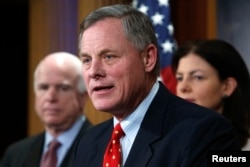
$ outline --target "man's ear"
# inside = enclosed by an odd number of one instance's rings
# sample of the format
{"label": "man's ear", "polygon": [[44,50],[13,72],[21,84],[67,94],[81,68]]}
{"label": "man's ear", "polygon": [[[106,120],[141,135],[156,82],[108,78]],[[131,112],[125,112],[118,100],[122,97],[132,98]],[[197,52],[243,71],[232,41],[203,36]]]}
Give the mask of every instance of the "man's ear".
{"label": "man's ear", "polygon": [[223,96],[226,97],[232,96],[230,95],[233,93],[237,86],[237,82],[235,78],[231,77],[228,77],[224,82],[225,86],[224,88],[224,92]]}
{"label": "man's ear", "polygon": [[143,56],[144,61],[145,71],[149,72],[152,71],[156,64],[157,60],[157,49],[155,45],[151,44],[149,45],[148,45],[147,49],[146,49],[144,57]]}

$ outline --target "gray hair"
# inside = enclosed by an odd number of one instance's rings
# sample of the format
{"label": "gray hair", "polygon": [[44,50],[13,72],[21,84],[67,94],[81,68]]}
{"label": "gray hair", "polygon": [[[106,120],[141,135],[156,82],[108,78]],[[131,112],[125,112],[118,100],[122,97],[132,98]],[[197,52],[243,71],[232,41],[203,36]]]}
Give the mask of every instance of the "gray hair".
{"label": "gray hair", "polygon": [[[102,7],[92,12],[84,19],[80,25],[79,46],[78,46],[80,50],[81,45],[81,39],[83,34],[85,30],[95,23],[106,18],[116,18],[121,19],[122,23],[123,31],[126,38],[132,45],[135,48],[139,51],[143,51],[149,44],[154,44],[158,49],[157,39],[155,35],[154,27],[153,26],[149,18],[143,13],[137,10],[130,5],[127,5],[117,4],[115,5]],[[158,59],[155,67],[153,71],[154,75],[158,77],[160,69],[159,57],[159,53],[157,51],[157,59]]]}
{"label": "gray hair", "polygon": [[84,82],[82,72],[82,64],[80,60],[77,56],[67,52],[55,52],[46,56],[45,58],[40,61],[36,68],[34,72],[34,90],[36,90],[37,80],[38,75],[40,70],[45,62],[52,59],[56,59],[58,60],[59,58],[66,61],[68,66],[75,70],[74,71],[76,75],[77,83],[77,90],[82,94],[86,92],[86,88]]}

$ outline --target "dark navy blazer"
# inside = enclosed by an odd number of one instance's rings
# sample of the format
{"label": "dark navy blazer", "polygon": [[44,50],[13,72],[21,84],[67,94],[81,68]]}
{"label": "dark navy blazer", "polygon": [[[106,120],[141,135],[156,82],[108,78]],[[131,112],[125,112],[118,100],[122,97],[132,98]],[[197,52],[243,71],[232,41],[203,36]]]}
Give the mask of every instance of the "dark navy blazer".
{"label": "dark navy blazer", "polygon": [[[207,109],[186,101],[170,93],[162,83],[160,83],[160,87],[147,112],[144,118],[126,161],[123,167],[203,167],[207,166],[207,152],[210,150],[240,150],[239,143],[231,123],[221,115],[211,110]],[[106,147],[111,136],[113,125],[113,120],[111,119],[94,127],[83,136],[80,139],[75,151],[73,167],[102,167],[103,156]]]}
{"label": "dark navy blazer", "polygon": [[[27,138],[24,139],[15,143],[9,147],[8,148],[0,164],[1,167],[39,167],[40,161],[42,154],[44,143],[44,138],[45,133],[44,132],[37,135]],[[86,130],[92,127],[91,123],[87,120],[86,120],[82,126],[80,131],[79,131],[78,135],[70,148],[65,156],[65,157],[60,167],[72,167],[72,155],[77,140],[80,136],[84,134]]]}

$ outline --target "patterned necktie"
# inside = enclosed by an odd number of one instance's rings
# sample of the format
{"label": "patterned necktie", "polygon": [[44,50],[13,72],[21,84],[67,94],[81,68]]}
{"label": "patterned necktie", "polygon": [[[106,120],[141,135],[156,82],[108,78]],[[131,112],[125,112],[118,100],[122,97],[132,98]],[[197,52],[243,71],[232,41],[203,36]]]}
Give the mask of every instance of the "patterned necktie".
{"label": "patterned necktie", "polygon": [[57,150],[60,145],[61,145],[57,140],[53,140],[50,144],[48,149],[46,153],[43,156],[41,160],[40,167],[56,167],[57,163]]}
{"label": "patterned necktie", "polygon": [[119,122],[119,124],[116,125],[113,131],[111,140],[108,145],[105,152],[103,164],[103,167],[120,167],[122,162],[121,159],[121,153],[120,138],[125,135],[124,134]]}

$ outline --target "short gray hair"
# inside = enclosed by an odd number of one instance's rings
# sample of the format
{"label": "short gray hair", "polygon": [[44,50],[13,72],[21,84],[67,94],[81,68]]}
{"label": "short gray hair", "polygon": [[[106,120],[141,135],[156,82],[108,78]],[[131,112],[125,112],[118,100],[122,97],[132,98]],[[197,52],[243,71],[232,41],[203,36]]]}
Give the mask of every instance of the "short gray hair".
{"label": "short gray hair", "polygon": [[[155,33],[154,28],[149,18],[143,13],[137,10],[133,7],[129,5],[116,4],[116,5],[102,7],[91,13],[84,19],[80,25],[79,44],[79,50],[81,46],[81,39],[83,34],[85,30],[95,23],[106,18],[117,18],[122,20],[122,23],[124,34],[128,41],[131,42],[132,46],[138,50],[139,51],[143,51],[149,44],[153,44],[154,45],[158,48],[157,38],[156,37]],[[160,71],[159,53],[157,51],[157,62],[153,72],[155,76],[158,76]]]}

